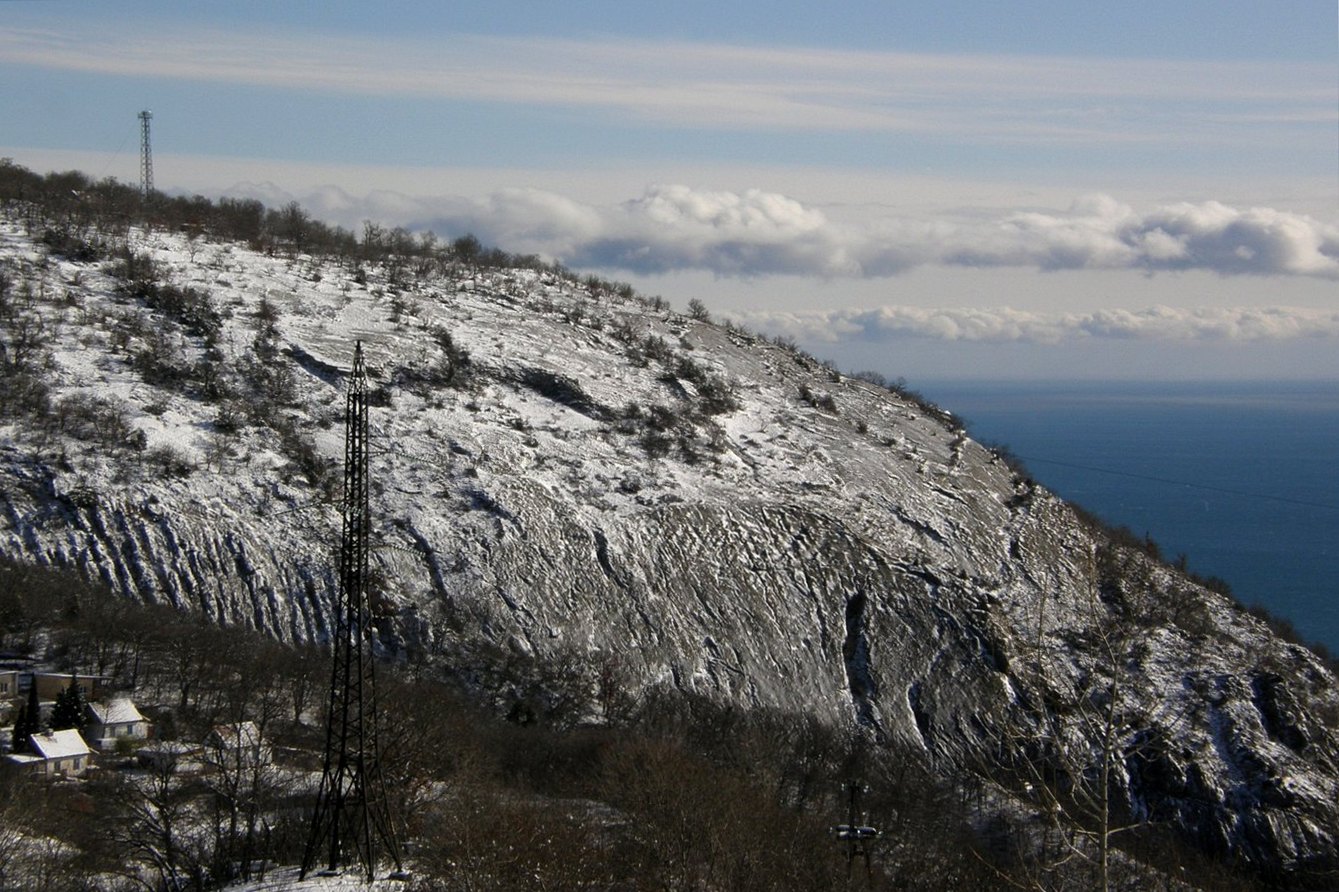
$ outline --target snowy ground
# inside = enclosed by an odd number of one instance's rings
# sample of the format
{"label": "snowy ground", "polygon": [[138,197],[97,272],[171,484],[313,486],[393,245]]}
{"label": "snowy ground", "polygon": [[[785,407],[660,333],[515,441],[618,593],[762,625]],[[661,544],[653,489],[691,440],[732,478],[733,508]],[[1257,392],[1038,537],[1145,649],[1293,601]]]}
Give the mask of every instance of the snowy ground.
{"label": "snowy ground", "polygon": [[[294,398],[227,434],[218,405],[191,389],[149,385],[130,360],[149,346],[194,365],[207,358],[203,343],[117,291],[104,263],[77,264],[46,254],[13,219],[0,223],[0,262],[32,291],[22,310],[40,316],[51,358],[43,369],[55,408],[79,393],[108,402],[148,446],[131,452],[7,419],[0,426],[0,469],[5,474],[0,552],[25,559],[83,567],[131,597],[164,602],[289,639],[322,639],[328,627],[335,506],[303,472],[284,426],[333,466],[342,458],[343,374],[359,339],[386,404],[372,410],[376,568],[385,575],[391,644],[455,658],[480,642],[571,674],[619,667],[632,690],[664,685],[876,727],[947,760],[967,756],[993,723],[1027,722],[1035,703],[1069,704],[1072,717],[1108,672],[1128,679],[1133,715],[1169,740],[1160,769],[1215,807],[1226,833],[1249,821],[1261,839],[1330,840],[1338,780],[1324,765],[1335,735],[1322,721],[1305,719],[1311,750],[1282,743],[1278,722],[1336,707],[1333,677],[1302,651],[1276,641],[1226,601],[1145,560],[1129,563],[1143,632],[1131,667],[1103,663],[1103,623],[1117,612],[1098,598],[1097,534],[942,417],[882,388],[836,374],[796,351],[541,270],[434,269],[395,285],[387,269],[272,255],[169,233],[131,230],[130,247],[151,256],[167,282],[206,291],[223,318],[218,342],[223,373],[238,388],[253,356],[262,299],[276,310],[281,365],[294,375]],[[439,330],[468,352],[474,371],[468,387],[411,387],[404,375],[433,369],[444,357]],[[738,402],[729,410],[703,415],[702,382],[723,381]],[[183,458],[194,470],[173,476],[145,458],[157,448]],[[1265,704],[1260,680],[1271,673],[1289,679],[1277,704]],[[668,417],[665,443],[647,449],[647,416]],[[1067,734],[1082,743],[1081,722],[1071,717]]]}
{"label": "snowy ground", "polygon": [[300,869],[296,867],[276,867],[267,872],[265,878],[229,885],[224,888],[230,892],[266,892],[270,890],[371,890],[375,892],[403,892],[412,878],[412,874],[400,879],[391,879],[381,875],[371,883],[367,882],[365,875],[356,871],[343,871],[339,876],[323,876],[316,873],[303,879],[299,879]]}

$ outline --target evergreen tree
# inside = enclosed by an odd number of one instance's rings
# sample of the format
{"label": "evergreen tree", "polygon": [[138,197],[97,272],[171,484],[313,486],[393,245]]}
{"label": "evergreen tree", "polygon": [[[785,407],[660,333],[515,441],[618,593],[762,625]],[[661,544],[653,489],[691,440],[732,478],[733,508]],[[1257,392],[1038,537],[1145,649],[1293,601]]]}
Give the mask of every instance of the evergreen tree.
{"label": "evergreen tree", "polygon": [[26,719],[28,713],[26,704],[17,711],[12,731],[11,744],[11,752],[18,753],[26,751],[29,732]]}
{"label": "evergreen tree", "polygon": [[51,724],[51,730],[75,729],[82,731],[86,724],[86,702],[82,691],[77,684],[77,677],[72,675],[70,685],[58,694],[53,708]]}
{"label": "evergreen tree", "polygon": [[29,752],[31,748],[30,743],[30,736],[41,731],[41,721],[36,682],[34,677],[30,686],[28,700],[25,706],[21,707],[16,718],[12,739],[12,752],[17,753]]}

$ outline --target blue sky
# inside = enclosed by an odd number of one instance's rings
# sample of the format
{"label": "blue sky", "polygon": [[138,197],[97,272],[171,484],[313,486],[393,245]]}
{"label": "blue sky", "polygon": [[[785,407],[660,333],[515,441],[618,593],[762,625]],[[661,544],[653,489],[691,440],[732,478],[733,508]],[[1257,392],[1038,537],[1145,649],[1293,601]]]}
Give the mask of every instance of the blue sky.
{"label": "blue sky", "polygon": [[357,229],[365,218],[456,235],[468,230],[509,250],[533,251],[634,284],[683,306],[691,297],[753,326],[790,335],[848,368],[873,368],[894,377],[1339,377],[1339,24],[1333,0],[1092,4],[1065,2],[816,3],[682,2],[654,10],[630,3],[125,3],[0,0],[0,154],[39,170],[80,168],[95,176],[137,179],[137,111],[153,109],[156,186],[168,190],[300,201],[323,217]]}

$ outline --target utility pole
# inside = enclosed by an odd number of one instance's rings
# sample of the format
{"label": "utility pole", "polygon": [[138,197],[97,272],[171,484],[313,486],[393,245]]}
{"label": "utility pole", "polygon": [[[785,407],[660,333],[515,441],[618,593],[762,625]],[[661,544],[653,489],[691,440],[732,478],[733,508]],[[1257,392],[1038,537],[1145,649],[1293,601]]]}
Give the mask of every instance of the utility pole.
{"label": "utility pole", "polygon": [[378,746],[372,620],[368,588],[370,516],[369,509],[368,387],[361,346],[357,341],[346,399],[346,432],[340,577],[332,653],[332,669],[323,771],[301,871],[303,878],[324,858],[323,874],[338,874],[343,866],[360,865],[370,883],[375,877],[378,846],[394,861],[396,878],[405,877],[397,840],[390,820]]}
{"label": "utility pole", "polygon": [[847,867],[847,884],[849,889],[851,882],[853,864],[857,857],[862,858],[865,864],[867,885],[873,881],[870,844],[882,837],[882,831],[867,824],[868,816],[859,809],[860,795],[868,790],[862,784],[852,781],[845,786],[848,796],[848,809],[847,822],[832,827],[831,832],[841,842],[845,844]]}
{"label": "utility pole", "polygon": [[138,115],[141,125],[141,180],[140,191],[142,200],[147,201],[153,190],[153,182],[152,159],[150,141],[150,121],[153,114],[148,110],[143,110]]}

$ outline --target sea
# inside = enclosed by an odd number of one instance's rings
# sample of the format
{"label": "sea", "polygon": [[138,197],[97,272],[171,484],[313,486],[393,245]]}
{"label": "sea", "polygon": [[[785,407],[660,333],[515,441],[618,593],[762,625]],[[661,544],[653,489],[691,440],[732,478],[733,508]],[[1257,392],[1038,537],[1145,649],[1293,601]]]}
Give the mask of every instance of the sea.
{"label": "sea", "polygon": [[1184,555],[1191,572],[1227,581],[1235,597],[1247,606],[1258,605],[1291,622],[1304,641],[1321,644],[1339,656],[1339,382],[1039,382],[930,381],[912,384],[925,396],[962,418],[974,440],[1008,446],[1042,485],[1109,522],[1153,539],[1169,561]]}

